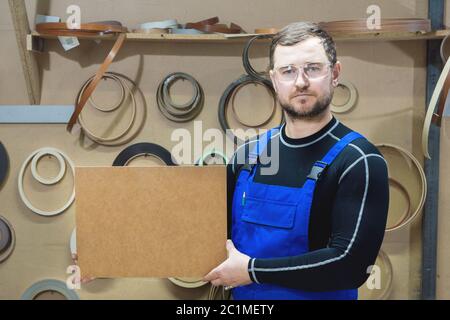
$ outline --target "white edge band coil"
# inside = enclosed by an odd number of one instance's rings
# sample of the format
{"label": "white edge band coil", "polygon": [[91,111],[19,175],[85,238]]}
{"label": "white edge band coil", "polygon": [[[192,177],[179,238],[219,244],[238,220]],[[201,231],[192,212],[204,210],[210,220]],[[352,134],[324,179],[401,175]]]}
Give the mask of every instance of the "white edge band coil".
{"label": "white edge band coil", "polygon": [[442,90],[447,76],[450,70],[450,59],[448,59],[444,66],[444,67],[440,75],[434,90],[427,109],[422,133],[422,149],[423,153],[426,158],[431,159],[429,152],[428,145],[428,138],[431,124],[434,113]]}
{"label": "white edge band coil", "polygon": [[[36,208],[30,201],[25,194],[23,183],[24,174],[28,164],[32,161],[36,164],[39,158],[47,154],[53,155],[58,154],[68,163],[71,170],[73,176],[75,176],[74,168],[74,164],[68,156],[58,149],[46,147],[33,151],[24,162],[20,170],[18,180],[18,186],[19,194],[24,204],[32,211],[40,215],[45,216],[54,216],[59,214],[65,211],[73,202],[75,198],[75,188],[73,188],[73,191],[67,203],[60,208],[56,210],[50,211],[46,211]],[[38,173],[36,167],[34,170]],[[36,176],[32,176],[36,179]],[[56,155],[57,159],[59,159]]]}

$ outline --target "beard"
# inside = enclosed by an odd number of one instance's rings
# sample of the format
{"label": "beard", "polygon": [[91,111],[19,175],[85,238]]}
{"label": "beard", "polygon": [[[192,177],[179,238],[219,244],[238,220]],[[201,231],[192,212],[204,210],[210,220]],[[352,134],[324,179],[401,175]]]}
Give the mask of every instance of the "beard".
{"label": "beard", "polygon": [[282,108],[290,118],[294,120],[305,119],[311,119],[317,117],[325,112],[328,108],[332,100],[332,96],[333,96],[332,92],[319,98],[318,98],[310,110],[296,110],[293,105],[287,103],[285,104],[279,101]]}

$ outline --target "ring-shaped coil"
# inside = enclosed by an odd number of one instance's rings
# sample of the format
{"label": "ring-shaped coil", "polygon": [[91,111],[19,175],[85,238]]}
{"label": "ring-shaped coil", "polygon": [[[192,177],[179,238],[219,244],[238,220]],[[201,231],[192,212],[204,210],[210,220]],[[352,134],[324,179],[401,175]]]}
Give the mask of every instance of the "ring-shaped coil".
{"label": "ring-shaped coil", "polygon": [[203,286],[208,283],[198,278],[191,278],[181,277],[179,278],[171,277],[169,278],[168,278],[172,283],[180,287],[181,287],[189,289],[196,288]]}
{"label": "ring-shaped coil", "polygon": [[0,188],[2,187],[3,183],[6,179],[9,168],[9,158],[6,149],[2,143],[0,141]]}
{"label": "ring-shaped coil", "polygon": [[364,300],[364,293],[371,293],[370,300],[387,300],[392,292],[393,284],[393,276],[394,270],[390,259],[388,255],[382,250],[380,250],[376,259],[375,266],[378,266],[382,272],[381,279],[383,287],[378,289],[377,288],[369,289],[367,286],[367,282],[363,284],[363,286],[359,289],[365,291],[360,294]]}
{"label": "ring-shaped coil", "polygon": [[[233,91],[231,95],[232,95],[230,99],[234,118],[241,124],[247,127],[253,128],[257,128],[263,126],[271,121],[276,113],[277,101],[276,97],[271,89],[265,85],[261,84],[261,82],[254,80],[254,81],[242,83],[237,87]],[[235,98],[238,92],[244,87],[249,84],[262,85],[263,85],[266,90],[273,96],[273,102],[271,112],[269,116],[264,120],[263,119],[260,123],[254,124],[253,124],[246,122],[240,118],[237,112],[235,105]]]}
{"label": "ring-shaped coil", "polygon": [[[79,114],[78,121],[84,132],[88,137],[97,142],[101,144],[106,144],[111,143],[121,138],[127,134],[131,129],[134,123],[136,116],[137,105],[135,97],[127,83],[121,79],[118,74],[114,73],[107,73],[102,77],[107,77],[115,80],[121,83],[121,84],[125,89],[127,95],[131,97],[132,109],[132,114],[128,123],[126,127],[123,131],[116,135],[112,137],[107,137],[99,136],[95,134],[88,128],[83,119],[82,113]],[[94,77],[92,77],[86,81],[82,87],[78,95],[77,100],[78,102],[82,96],[84,91],[87,87]]]}
{"label": "ring-shaped coil", "polygon": [[331,103],[330,104],[330,110],[334,113],[345,113],[352,109],[355,106],[358,95],[357,91],[355,87],[352,83],[348,81],[340,80],[338,84],[338,87],[342,87],[347,89],[349,92],[349,97],[347,101],[343,104],[342,105],[338,105]]}
{"label": "ring-shaped coil", "polygon": [[4,217],[0,215],[0,237],[1,235],[0,242],[0,263],[4,261],[9,258],[13,251],[14,251],[16,240],[15,232],[10,222]]}
{"label": "ring-shaped coil", "polygon": [[206,160],[207,158],[212,157],[220,157],[225,165],[228,164],[228,159],[226,155],[222,152],[215,149],[211,150],[203,153],[203,155],[197,160],[195,164],[198,166],[202,166],[207,165]]}
{"label": "ring-shaped coil", "polygon": [[[390,232],[401,229],[405,227],[414,221],[419,215],[424,205],[427,193],[427,183],[425,174],[423,169],[419,162],[410,152],[403,148],[392,144],[383,143],[374,145],[383,153],[383,149],[390,149],[394,150],[404,156],[405,158],[410,160],[414,167],[416,169],[420,179],[420,186],[421,190],[420,194],[419,201],[416,207],[411,209],[410,215],[400,223],[393,227],[386,229],[386,232]],[[411,195],[408,190],[408,196],[411,200]],[[395,180],[400,184],[402,184],[401,181]]]}
{"label": "ring-shaped coil", "polygon": [[20,170],[18,178],[18,188],[20,197],[25,205],[33,212],[42,216],[54,216],[59,214],[63,212],[70,207],[73,202],[75,198],[75,188],[73,188],[73,191],[68,201],[61,208],[51,211],[46,211],[36,208],[30,201],[25,194],[23,183],[23,180],[26,168],[35,155],[41,153],[52,152],[56,152],[60,154],[65,160],[69,165],[73,176],[75,176],[74,168],[74,164],[70,158],[60,150],[53,148],[49,148],[45,147],[37,150],[30,154],[23,164]]}
{"label": "ring-shaped coil", "polygon": [[[222,129],[233,141],[237,140],[237,143],[244,143],[244,141],[234,134],[230,127],[229,122],[227,115],[227,112],[232,93],[238,87],[242,84],[245,83],[257,81],[265,86],[269,89],[273,96],[277,96],[276,95],[271,82],[267,80],[261,81],[255,79],[248,75],[244,75],[239,78],[230,84],[225,90],[221,97],[219,102],[218,115],[219,123]],[[282,117],[280,122],[280,126],[284,121],[284,115],[282,112]]]}
{"label": "ring-shaped coil", "polygon": [[68,289],[66,283],[62,281],[53,279],[45,279],[47,280],[42,280],[34,284],[25,291],[21,297],[21,300],[33,300],[40,294],[47,291],[54,291],[59,293],[64,296],[68,300],[79,300],[79,297],[75,291],[75,290]]}
{"label": "ring-shaped coil", "polygon": [[111,112],[115,110],[120,107],[123,103],[125,99],[125,88],[122,82],[117,77],[113,77],[112,75],[107,73],[101,78],[105,80],[109,79],[113,80],[119,87],[121,91],[121,96],[118,101],[117,103],[112,106],[108,107],[104,107],[100,106],[95,102],[93,93],[89,98],[89,103],[96,109],[103,112]]}
{"label": "ring-shaped coil", "polygon": [[[178,72],[170,74],[164,78],[158,86],[156,95],[157,105],[161,113],[168,119],[175,122],[186,122],[191,120],[197,116],[203,108],[204,98],[203,90],[197,80],[191,76],[185,73]],[[169,89],[172,84],[179,79],[186,80],[190,82],[194,89],[194,94],[188,102],[180,105],[174,104],[170,96]]]}
{"label": "ring-shaped coil", "polygon": [[[391,225],[387,225],[386,230],[387,231],[391,231],[391,230],[400,226],[407,220],[411,213],[411,199],[409,194],[407,190],[401,183],[396,180],[392,178],[389,178],[389,185],[390,189],[394,188],[399,191],[403,196],[406,201],[407,204],[400,216],[395,223]],[[392,198],[390,197],[390,201],[392,201]]]}
{"label": "ring-shaped coil", "polygon": [[[66,166],[64,158],[62,157],[60,153],[56,151],[47,150],[45,151],[41,151],[35,154],[32,159],[31,164],[31,171],[33,178],[42,184],[47,185],[53,185],[59,182],[64,177],[66,170]],[[47,155],[53,156],[58,162],[60,169],[58,174],[54,178],[48,179],[43,178],[38,172],[37,166],[38,162],[42,157]]]}
{"label": "ring-shaped coil", "polygon": [[142,142],[144,143],[139,143],[129,146],[120,152],[113,162],[113,166],[126,166],[130,161],[139,156],[143,156],[147,155],[154,156],[161,161],[167,165],[172,166],[177,164],[173,160],[170,152],[166,149],[159,145],[152,143]]}
{"label": "ring-shaped coil", "polygon": [[268,77],[265,72],[257,72],[253,67],[250,62],[249,56],[249,52],[250,48],[255,40],[262,39],[269,39],[273,38],[274,34],[263,34],[255,36],[249,39],[244,47],[242,58],[243,66],[248,75],[257,80],[262,81],[268,81]]}

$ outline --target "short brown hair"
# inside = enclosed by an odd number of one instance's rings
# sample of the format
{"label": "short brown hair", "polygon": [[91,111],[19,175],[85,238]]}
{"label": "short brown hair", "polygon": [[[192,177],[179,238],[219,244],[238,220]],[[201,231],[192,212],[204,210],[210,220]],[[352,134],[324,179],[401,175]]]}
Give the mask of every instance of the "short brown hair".
{"label": "short brown hair", "polygon": [[314,37],[320,38],[329,61],[333,65],[337,62],[336,51],[336,47],[334,41],[331,36],[316,23],[310,22],[296,22],[288,25],[278,32],[273,38],[270,47],[270,69],[273,69],[274,65],[274,54],[275,50],[278,45],[287,46],[293,46],[307,39]]}

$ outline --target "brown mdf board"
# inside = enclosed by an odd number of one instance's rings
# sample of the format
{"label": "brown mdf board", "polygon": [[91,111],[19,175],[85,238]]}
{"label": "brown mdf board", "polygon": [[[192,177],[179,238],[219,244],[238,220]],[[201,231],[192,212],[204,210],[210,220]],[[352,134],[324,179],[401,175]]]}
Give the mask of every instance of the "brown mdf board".
{"label": "brown mdf board", "polygon": [[197,167],[193,166],[180,166],[164,167],[155,166],[151,167],[77,167],[75,175],[76,203],[77,247],[81,274],[98,277],[118,278],[123,277],[202,277],[226,259],[225,245],[227,234],[226,167],[220,166]]}

